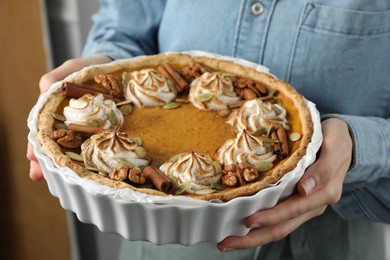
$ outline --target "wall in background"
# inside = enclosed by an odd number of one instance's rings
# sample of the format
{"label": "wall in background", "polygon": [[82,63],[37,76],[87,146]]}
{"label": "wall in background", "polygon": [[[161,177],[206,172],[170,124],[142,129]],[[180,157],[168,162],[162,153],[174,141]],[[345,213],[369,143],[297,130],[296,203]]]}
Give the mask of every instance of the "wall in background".
{"label": "wall in background", "polygon": [[86,0],[82,1],[72,0],[57,0],[55,1],[45,0],[47,12],[46,20],[50,39],[51,58],[51,62],[54,67],[61,65],[65,61],[71,58],[75,58],[80,57],[88,32],[92,24],[91,15],[98,10],[99,5],[97,0]]}
{"label": "wall in background", "polygon": [[29,163],[26,158],[27,136],[28,130],[26,124],[28,113],[37,100],[39,93],[38,83],[40,78],[47,70],[47,66],[43,38],[41,12],[39,0],[26,1],[20,0],[1,0],[0,5],[0,49],[1,53],[0,66],[0,154],[1,175],[0,188],[1,203],[0,226],[0,259],[47,260],[51,259],[64,260],[70,259],[67,226],[65,212],[61,207],[58,200],[49,193],[45,181],[39,182],[32,182],[28,176],[29,168]]}

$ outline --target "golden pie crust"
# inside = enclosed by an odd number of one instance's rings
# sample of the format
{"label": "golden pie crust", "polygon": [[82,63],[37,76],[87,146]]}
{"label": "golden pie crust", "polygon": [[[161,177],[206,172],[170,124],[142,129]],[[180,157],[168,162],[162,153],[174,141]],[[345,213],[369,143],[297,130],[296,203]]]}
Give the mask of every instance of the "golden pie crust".
{"label": "golden pie crust", "polygon": [[[155,68],[160,65],[166,63],[170,64],[174,67],[183,67],[191,62],[197,62],[206,66],[215,71],[227,72],[235,74],[239,77],[247,78],[263,84],[269,89],[275,90],[279,98],[283,101],[283,105],[286,109],[288,113],[294,119],[291,123],[299,129],[302,138],[294,144],[293,150],[288,158],[282,160],[271,170],[263,174],[259,180],[240,187],[228,188],[209,194],[200,195],[194,194],[181,194],[181,196],[186,196],[204,200],[219,199],[223,201],[227,201],[236,197],[252,195],[262,189],[269,184],[274,184],[295,167],[298,162],[306,153],[306,149],[311,139],[313,132],[313,126],[310,113],[303,98],[291,85],[268,74],[256,71],[255,69],[243,66],[233,62],[208,57],[198,56],[193,56],[177,53],[171,53],[167,54],[163,54],[139,57],[134,59],[119,61],[103,65],[89,67],[68,80],[75,83],[85,83],[92,80],[95,75],[115,73],[119,71],[134,71],[149,68]],[[138,188],[128,183],[119,181],[115,181],[97,174],[84,168],[82,163],[74,161],[64,154],[63,149],[54,141],[49,136],[54,130],[55,119],[51,116],[57,112],[59,107],[63,106],[66,98],[62,93],[60,88],[49,96],[39,114],[37,139],[43,147],[44,152],[56,162],[61,167],[69,167],[82,178],[87,178],[95,181],[101,184],[116,188],[128,188],[148,194],[162,196],[167,196],[166,194],[154,189],[146,188]]]}

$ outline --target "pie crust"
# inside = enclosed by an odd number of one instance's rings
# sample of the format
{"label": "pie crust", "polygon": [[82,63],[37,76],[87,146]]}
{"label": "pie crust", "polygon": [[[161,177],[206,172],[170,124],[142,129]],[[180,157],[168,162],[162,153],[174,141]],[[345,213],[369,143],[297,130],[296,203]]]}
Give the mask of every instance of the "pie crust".
{"label": "pie crust", "polygon": [[[256,70],[230,61],[207,57],[199,56],[191,56],[186,54],[176,53],[163,54],[140,57],[135,59],[118,61],[104,65],[94,66],[89,67],[70,77],[65,80],[75,83],[84,84],[93,80],[95,75],[116,73],[119,71],[135,71],[147,68],[155,68],[162,64],[170,64],[175,68],[180,68],[185,66],[191,62],[196,62],[204,65],[214,71],[235,74],[237,77],[250,79],[260,83],[270,89],[275,90],[277,97],[281,99],[287,111],[295,120],[291,123],[299,126],[301,138],[294,146],[293,150],[289,156],[281,161],[273,168],[269,171],[265,172],[258,180],[248,183],[243,186],[222,189],[212,193],[202,195],[185,193],[180,195],[203,200],[219,199],[223,201],[228,201],[236,197],[252,195],[265,187],[269,184],[274,184],[290,171],[295,168],[300,159],[306,154],[306,149],[312,137],[313,131],[313,124],[311,120],[311,116],[304,99],[291,85],[274,77],[274,76]],[[40,143],[45,153],[50,157],[61,167],[68,167],[81,177],[90,179],[107,186],[115,188],[129,188],[136,191],[152,195],[163,196],[168,195],[153,188],[140,188],[123,181],[115,181],[97,174],[85,168],[83,164],[75,161],[65,154],[63,150],[50,136],[54,129],[55,120],[52,115],[58,111],[59,107],[62,107],[67,98],[63,95],[62,91],[59,89],[50,95],[39,114],[37,139]]]}

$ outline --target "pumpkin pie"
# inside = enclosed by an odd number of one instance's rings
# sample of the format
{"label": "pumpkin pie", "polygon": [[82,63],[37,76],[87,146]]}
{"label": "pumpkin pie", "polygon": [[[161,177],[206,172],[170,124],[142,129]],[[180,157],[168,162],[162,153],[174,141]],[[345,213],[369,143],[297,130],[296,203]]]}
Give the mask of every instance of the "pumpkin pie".
{"label": "pumpkin pie", "polygon": [[104,65],[87,67],[76,75],[68,78],[50,95],[39,113],[37,138],[46,154],[61,167],[68,167],[80,176],[114,188],[129,188],[139,192],[160,196],[184,196],[204,200],[218,199],[225,201],[241,196],[252,195],[270,184],[274,184],[284,175],[293,169],[305,154],[313,133],[311,117],[303,97],[289,84],[270,75],[234,62],[215,58],[174,53],[138,57],[134,59],[117,61]]}

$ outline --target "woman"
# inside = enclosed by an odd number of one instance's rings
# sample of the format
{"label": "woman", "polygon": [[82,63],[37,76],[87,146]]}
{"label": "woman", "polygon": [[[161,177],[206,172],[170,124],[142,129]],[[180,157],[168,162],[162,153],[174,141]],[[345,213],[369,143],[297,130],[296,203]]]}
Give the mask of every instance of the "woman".
{"label": "woman", "polygon": [[[245,237],[228,237],[217,245],[201,244],[190,247],[171,245],[159,247],[143,242],[123,242],[121,258],[146,259],[157,257],[161,259],[195,259],[200,257],[210,259],[384,259],[384,251],[382,226],[374,222],[390,222],[390,196],[388,190],[390,186],[390,77],[388,71],[390,67],[390,2],[385,0],[366,1],[362,0],[320,0],[310,3],[302,0],[290,1],[265,0],[261,2],[246,1],[202,0],[195,1],[183,0],[151,1],[101,0],[101,9],[94,17],[94,24],[84,50],[83,58],[71,60],[42,77],[40,84],[41,92],[46,91],[52,83],[87,65],[103,63],[118,59],[170,51],[202,50],[241,58],[265,65],[279,78],[289,82],[302,94],[317,105],[323,119],[322,126],[324,141],[315,163],[307,170],[297,186],[297,192],[288,199],[271,209],[258,212],[247,218],[244,224],[252,229]],[[29,147],[28,157],[31,161],[30,177],[34,180],[43,179],[40,168]]]}

